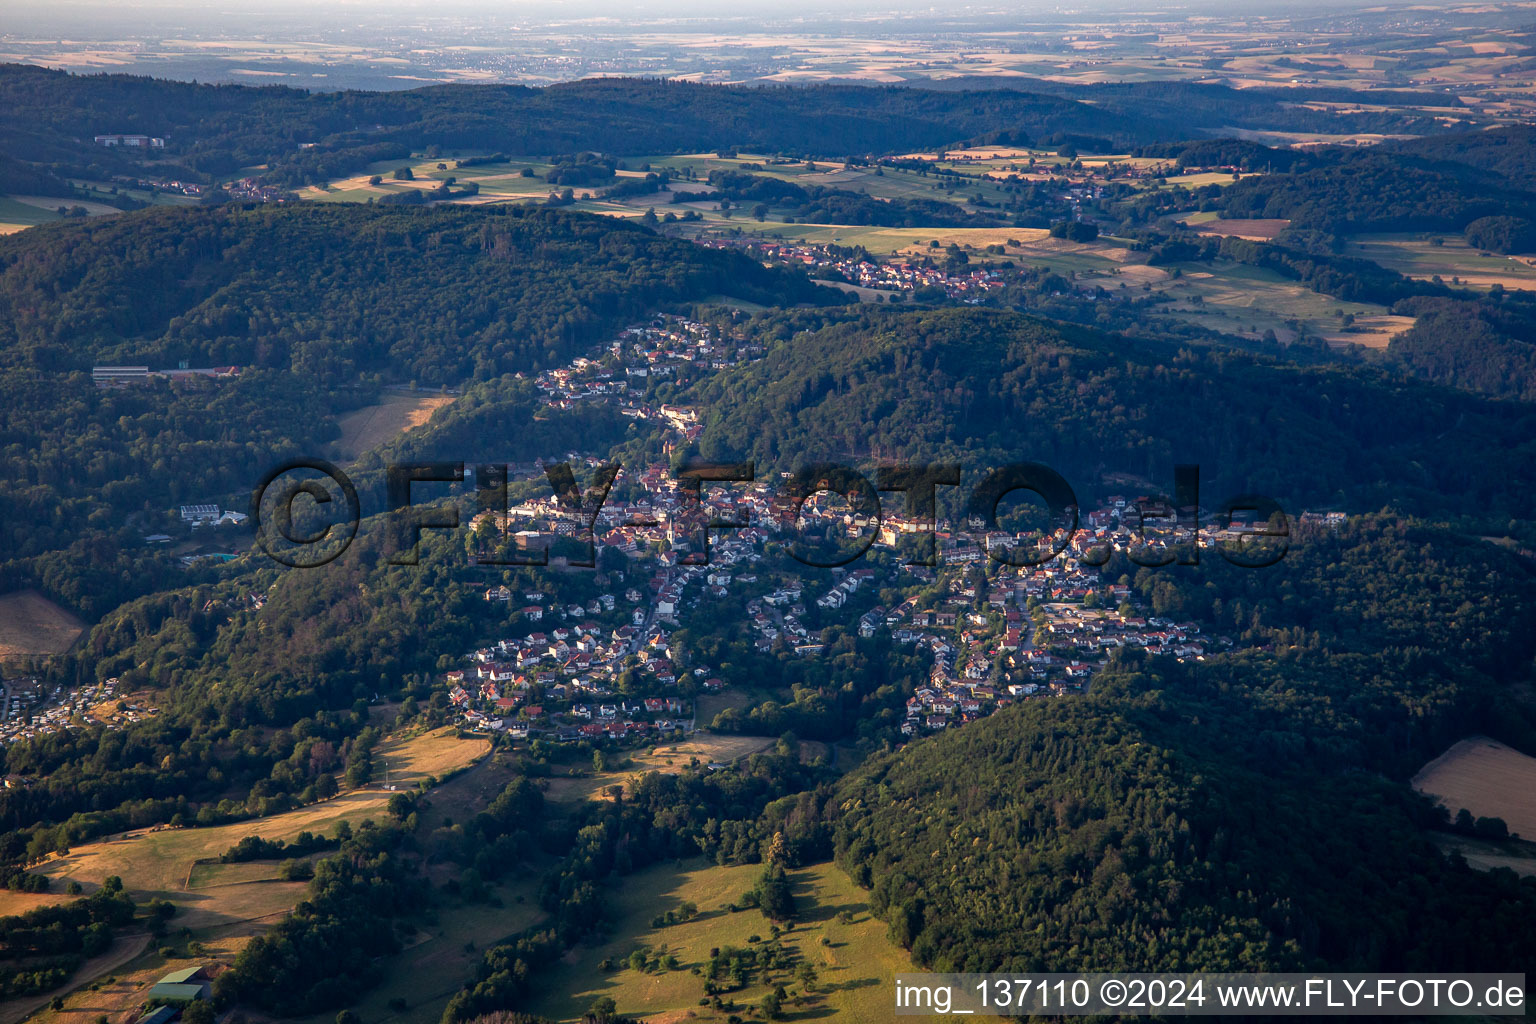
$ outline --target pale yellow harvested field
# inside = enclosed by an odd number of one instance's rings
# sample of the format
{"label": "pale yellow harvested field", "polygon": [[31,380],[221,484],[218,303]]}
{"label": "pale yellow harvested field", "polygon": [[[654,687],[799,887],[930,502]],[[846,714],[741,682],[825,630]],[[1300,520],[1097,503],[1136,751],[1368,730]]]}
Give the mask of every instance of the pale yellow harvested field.
{"label": "pale yellow harvested field", "polygon": [[84,629],[84,623],[34,590],[30,589],[0,596],[0,660],[61,653],[69,648]]}
{"label": "pale yellow harvested field", "polygon": [[1502,817],[1510,831],[1529,838],[1536,838],[1536,759],[1485,736],[1473,736],[1459,742],[1425,766],[1412,780],[1413,788],[1434,796],[1453,814],[1466,807],[1475,817]]}

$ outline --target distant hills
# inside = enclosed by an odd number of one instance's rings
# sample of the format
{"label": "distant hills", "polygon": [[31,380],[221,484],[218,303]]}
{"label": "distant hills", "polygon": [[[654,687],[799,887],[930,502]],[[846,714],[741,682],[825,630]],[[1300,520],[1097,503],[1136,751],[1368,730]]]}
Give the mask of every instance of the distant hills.
{"label": "distant hills", "polygon": [[445,85],[405,91],[312,93],[287,87],[204,85],[124,75],[75,75],[28,65],[0,65],[0,148],[29,164],[81,176],[135,165],[131,154],[94,145],[94,136],[106,132],[140,133],[168,140],[154,159],[194,177],[227,177],[253,167],[278,184],[298,185],[431,146],[543,154],[593,149],[623,156],[713,150],[726,146],[819,156],[896,153],[972,142],[1014,144],[1073,137],[1117,147],[1173,138],[1232,134],[1240,128],[1300,131],[1421,133],[1442,130],[1432,119],[1392,111],[1349,115],[1299,108],[1296,99],[1180,82],[1070,88],[1032,79],[1025,87],[947,88],[829,85],[795,87],[723,86],[648,79],[590,79],[539,88],[510,85]]}

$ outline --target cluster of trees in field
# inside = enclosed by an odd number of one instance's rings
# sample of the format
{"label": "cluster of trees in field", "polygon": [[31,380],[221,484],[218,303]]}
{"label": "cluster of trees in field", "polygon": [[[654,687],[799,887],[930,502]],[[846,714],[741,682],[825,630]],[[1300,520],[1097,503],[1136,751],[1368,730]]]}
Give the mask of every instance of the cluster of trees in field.
{"label": "cluster of trees in field", "polygon": [[394,924],[427,904],[427,886],[410,860],[400,855],[400,847],[410,838],[406,830],[396,825],[364,825],[342,841],[338,854],[320,860],[306,897],[287,919],[255,939],[238,954],[232,969],[219,976],[215,990],[218,998],[254,1005],[288,1018],[343,1006],[355,1000],[359,990],[378,983],[382,957],[399,950],[402,942]]}
{"label": "cluster of trees in field", "polygon": [[1149,264],[1162,266],[1224,259],[1273,271],[1314,291],[1347,300],[1392,304],[1403,299],[1424,296],[1448,296],[1454,291],[1441,283],[1411,280],[1368,259],[1341,255],[1332,250],[1333,236],[1318,238],[1296,233],[1282,235],[1283,243],[1265,243],[1230,236],[1220,237],[1186,233],[1168,234],[1154,230],[1139,231],[1135,246],[1149,253]]}
{"label": "cluster of trees in field", "polygon": [[333,848],[341,843],[339,839],[332,839],[306,831],[301,833],[290,842],[267,839],[253,834],[245,837],[219,857],[222,863],[232,863],[306,856],[315,852]]}
{"label": "cluster of trees in field", "polygon": [[[562,853],[559,861],[541,881],[540,902],[549,917],[538,929],[488,949],[463,990],[449,1002],[442,1019],[447,1024],[467,1021],[498,1010],[514,1010],[536,988],[539,969],[557,959],[576,942],[602,932],[608,922],[603,885],[659,861],[703,854],[720,864],[753,863],[765,858],[787,814],[766,815],[763,808],[806,802],[813,808],[800,833],[819,828],[828,791],[809,792],[820,783],[820,772],[801,763],[795,752],[757,754],[721,773],[693,770],[677,774],[649,773],[633,781],[610,801],[594,801],[580,806],[567,816],[546,818],[543,848]],[[830,853],[830,832],[820,828],[815,852],[823,858]],[[777,844],[790,857],[788,844]]]}
{"label": "cluster of trees in field", "polygon": [[1478,872],[1435,851],[1425,831],[1445,824],[1445,813],[1409,791],[1405,782],[1423,761],[1469,731],[1489,730],[1528,750],[1536,749],[1536,722],[1517,694],[1529,682],[1536,645],[1518,626],[1531,614],[1532,570],[1490,545],[1396,518],[1375,518],[1309,537],[1272,571],[1247,573],[1204,564],[1186,572],[1141,570],[1134,585],[1171,615],[1191,617],[1262,646],[1186,664],[1118,654],[1084,699],[1030,702],[868,763],[839,785],[838,861],[871,890],[872,906],[920,964],[942,970],[1039,970],[1066,957],[1133,970],[1424,969],[1435,963],[1473,967],[1527,956],[1533,939],[1520,922],[1536,905],[1536,882],[1506,871]]}
{"label": "cluster of trees in field", "polygon": [[41,906],[19,915],[0,918],[0,995],[7,998],[45,992],[65,982],[84,961],[105,951],[112,944],[114,932],[133,921],[137,905],[123,889],[120,879],[112,875],[93,895],[66,903]]}
{"label": "cluster of trees in field", "polygon": [[584,186],[605,184],[615,178],[616,159],[591,152],[554,156],[551,167],[545,174],[545,180],[553,185],[566,186]]}

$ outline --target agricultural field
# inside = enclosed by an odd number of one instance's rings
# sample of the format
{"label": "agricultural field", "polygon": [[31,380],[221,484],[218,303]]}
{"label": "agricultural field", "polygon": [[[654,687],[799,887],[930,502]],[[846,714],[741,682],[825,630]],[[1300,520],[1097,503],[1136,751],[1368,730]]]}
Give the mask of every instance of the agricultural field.
{"label": "agricultural field", "polygon": [[1496,283],[1507,289],[1536,289],[1536,259],[1528,256],[1508,256],[1471,248],[1459,235],[1409,234],[1378,234],[1358,236],[1348,247],[1346,255],[1365,258],[1411,278],[1425,280],[1439,276],[1445,283],[1475,288],[1489,288]]}
{"label": "agricultural field", "polygon": [[[706,962],[713,947],[750,947],[753,937],[768,938],[770,925],[757,909],[729,910],[757,881],[761,865],[721,867],[696,860],[653,866],[634,875],[614,895],[615,938],[598,945],[577,948],[556,969],[543,987],[547,994],[526,1009],[562,1022],[575,1020],[600,996],[612,997],[621,1013],[642,1015],[652,1020],[716,1022],[757,1003],[780,982],[792,993],[784,1008],[789,1019],[840,1016],[856,1022],[889,1019],[895,973],[911,969],[907,954],[889,941],[886,925],[870,916],[864,894],[834,865],[824,864],[790,872],[799,916],[782,941],[802,961],[810,962],[817,973],[816,992],[807,995],[804,1008],[796,1008],[795,996],[802,987],[791,972],[774,972],[772,985],[756,972],[745,989],[721,997],[735,1002],[736,1010],[714,1011],[700,1004],[704,981],[690,970]],[[637,971],[627,965],[629,955],[643,946],[655,952],[664,946],[680,962],[678,971]],[[700,916],[685,923],[652,928],[652,920],[686,902],[696,904]],[[604,970],[603,961],[613,961],[614,969]]]}
{"label": "agricultural field", "polygon": [[[533,159],[455,169],[453,157],[433,159],[417,156],[413,158],[376,162],[357,173],[319,185],[298,189],[297,194],[301,199],[326,202],[364,202],[380,199],[391,194],[434,189],[450,176],[460,183],[476,182],[479,186],[481,195],[453,200],[460,203],[478,203],[545,198],[553,188],[541,177],[549,167],[548,163]],[[401,167],[410,167],[413,175],[412,180],[396,180],[392,174]],[[521,172],[524,167],[532,167],[537,177],[522,177]],[[369,183],[375,175],[381,179],[378,185]]]}
{"label": "agricultural field", "polygon": [[84,624],[67,611],[50,601],[39,592],[29,589],[0,596],[0,664],[9,659],[61,653],[69,649],[84,629]]}
{"label": "agricultural field", "polygon": [[1476,817],[1498,817],[1504,820],[1510,832],[1536,840],[1536,759],[1485,736],[1471,736],[1459,742],[1422,768],[1411,782],[1416,790],[1434,797],[1454,815],[1464,807]]}
{"label": "agricultural field", "polygon": [[[1179,278],[1154,285],[1177,301],[1162,308],[1163,312],[1225,333],[1256,338],[1271,330],[1281,343],[1293,342],[1302,328],[1336,346],[1355,344],[1384,348],[1392,336],[1412,326],[1412,318],[1391,316],[1384,305],[1342,300],[1314,292],[1270,270],[1218,260],[1210,264],[1181,265]],[[1343,315],[1355,316],[1354,330],[1346,330]]]}
{"label": "agricultural field", "polygon": [[425,424],[435,410],[451,403],[455,398],[451,395],[420,393],[386,392],[378,403],[346,413],[337,419],[342,436],[335,442],[338,453],[344,458],[352,460],[405,432]]}

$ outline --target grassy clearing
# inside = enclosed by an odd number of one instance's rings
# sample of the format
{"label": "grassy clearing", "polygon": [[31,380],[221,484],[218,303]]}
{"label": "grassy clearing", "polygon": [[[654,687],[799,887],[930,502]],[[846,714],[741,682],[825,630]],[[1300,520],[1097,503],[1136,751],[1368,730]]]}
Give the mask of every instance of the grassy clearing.
{"label": "grassy clearing", "polygon": [[[575,1020],[600,996],[613,997],[620,1012],[673,1022],[689,1016],[705,1022],[723,1021],[746,1005],[756,1006],[776,983],[798,993],[800,982],[778,971],[769,981],[757,973],[746,988],[728,995],[738,1009],[724,1012],[700,1005],[704,980],[689,970],[706,962],[713,947],[748,947],[751,936],[769,937],[769,923],[756,909],[731,913],[727,908],[755,884],[761,866],[719,867],[696,861],[655,866],[630,877],[613,892],[614,939],[600,945],[578,948],[551,973],[529,1011],[558,1020]],[[908,955],[889,941],[885,924],[870,917],[864,894],[836,867],[826,864],[791,872],[800,917],[783,938],[784,944],[817,969],[817,990],[802,1008],[786,1000],[786,1019],[833,1017],[854,1021],[887,1020],[891,1015],[891,992],[896,972],[911,969]],[[679,971],[648,973],[623,967],[605,971],[601,965],[606,958],[620,965],[641,945],[654,949],[665,944],[680,963]],[[651,919],[690,901],[700,909],[700,917],[682,924],[652,929]]]}
{"label": "grassy clearing", "polygon": [[775,741],[761,737],[698,733],[674,743],[663,743],[631,753],[626,762],[613,770],[596,773],[589,768],[579,770],[579,775],[555,777],[548,781],[546,797],[557,802],[590,799],[609,799],[604,790],[615,785],[621,785],[631,777],[651,772],[670,774],[681,772],[695,764],[728,763],[768,749]]}
{"label": "grassy clearing", "polygon": [[346,413],[337,420],[342,435],[335,445],[344,458],[354,459],[405,432],[425,424],[435,410],[452,402],[454,395],[387,392],[379,403]]}
{"label": "grassy clearing", "polygon": [[714,693],[700,694],[696,699],[696,713],[698,721],[707,726],[721,712],[729,708],[733,708],[744,711],[754,702],[754,695],[743,687],[731,686]]}
{"label": "grassy clearing", "polygon": [[1213,215],[1197,214],[1185,219],[1184,223],[1196,228],[1200,233],[1223,236],[1229,236],[1258,241],[1268,241],[1274,238],[1290,224],[1289,219],[1222,219]]}
{"label": "grassy clearing", "polygon": [[[382,819],[390,793],[380,787],[347,791],[336,798],[261,819],[205,828],[156,828],[137,830],[89,843],[44,862],[37,870],[52,877],[59,890],[69,881],[79,881],[88,892],[96,889],[107,876],[118,875],[137,900],[160,896],[179,905],[177,925],[217,935],[286,912],[296,900],[304,884],[239,877],[248,866],[200,866],[196,862],[216,859],[247,835],[289,841],[304,831],[330,835],[343,820],[354,826],[368,818]],[[387,740],[376,749],[381,773],[387,764],[391,783],[401,788],[469,766],[489,749],[486,740],[457,740],[453,729],[441,729],[404,740]],[[7,912],[4,896],[0,894],[0,912]],[[227,884],[209,885],[209,879],[220,879]]]}
{"label": "grassy clearing", "polygon": [[61,653],[70,647],[84,629],[84,624],[67,611],[50,601],[39,592],[30,589],[0,596],[0,660]]}

